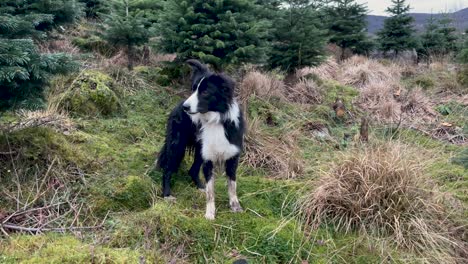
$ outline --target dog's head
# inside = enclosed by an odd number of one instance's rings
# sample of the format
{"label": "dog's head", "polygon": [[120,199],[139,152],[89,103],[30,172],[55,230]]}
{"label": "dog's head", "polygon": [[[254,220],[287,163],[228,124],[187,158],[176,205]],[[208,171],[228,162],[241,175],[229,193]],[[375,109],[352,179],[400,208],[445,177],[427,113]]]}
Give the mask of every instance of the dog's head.
{"label": "dog's head", "polygon": [[186,112],[191,115],[201,114],[205,114],[210,112],[225,113],[228,111],[229,107],[233,100],[234,82],[228,77],[224,75],[211,72],[206,65],[203,64],[196,60],[188,60],[187,63],[192,67],[192,95],[183,103],[183,107]]}

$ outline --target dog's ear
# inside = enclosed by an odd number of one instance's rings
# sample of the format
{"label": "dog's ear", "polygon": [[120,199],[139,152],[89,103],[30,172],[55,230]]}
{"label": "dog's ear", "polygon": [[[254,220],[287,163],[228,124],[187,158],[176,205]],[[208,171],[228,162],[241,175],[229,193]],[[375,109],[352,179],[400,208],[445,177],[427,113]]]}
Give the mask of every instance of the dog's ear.
{"label": "dog's ear", "polygon": [[190,59],[185,62],[191,67],[192,71],[192,76],[203,75],[210,71],[209,70],[207,66],[203,64],[199,61],[195,59]]}

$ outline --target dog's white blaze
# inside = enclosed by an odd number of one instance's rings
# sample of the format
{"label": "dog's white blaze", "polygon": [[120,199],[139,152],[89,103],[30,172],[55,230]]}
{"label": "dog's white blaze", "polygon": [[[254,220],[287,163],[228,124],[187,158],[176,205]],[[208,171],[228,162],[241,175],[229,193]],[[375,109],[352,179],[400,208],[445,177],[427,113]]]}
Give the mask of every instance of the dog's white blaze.
{"label": "dog's white blaze", "polygon": [[194,93],[184,102],[184,105],[186,105],[190,107],[190,112],[195,113],[199,110],[197,110],[198,106],[198,89],[196,89]]}
{"label": "dog's white blaze", "polygon": [[214,184],[214,175],[213,175],[208,182],[206,186],[206,196],[207,200],[206,209],[205,218],[209,220],[214,220],[215,218],[215,211]]}

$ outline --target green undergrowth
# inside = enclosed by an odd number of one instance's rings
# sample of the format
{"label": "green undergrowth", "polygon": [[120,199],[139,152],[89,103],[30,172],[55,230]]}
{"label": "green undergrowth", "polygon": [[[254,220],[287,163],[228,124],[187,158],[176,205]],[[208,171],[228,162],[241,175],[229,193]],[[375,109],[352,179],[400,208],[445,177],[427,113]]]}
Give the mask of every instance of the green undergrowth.
{"label": "green undergrowth", "polygon": [[[239,199],[244,209],[243,213],[233,213],[229,211],[227,189],[224,177],[219,177],[216,182],[216,194],[217,214],[215,222],[211,222],[204,219],[205,201],[204,195],[186,183],[190,180],[176,182],[173,191],[178,196],[175,202],[158,201],[149,209],[143,212],[124,216],[114,225],[115,231],[109,243],[115,247],[131,246],[133,248],[166,248],[163,246],[169,244],[173,247],[180,247],[184,248],[190,263],[230,263],[237,258],[245,258],[251,263],[299,263],[307,259],[313,263],[326,263],[331,260],[338,262],[347,254],[352,254],[352,246],[347,247],[348,236],[344,237],[325,229],[320,229],[309,234],[303,231],[300,223],[294,216],[294,202],[299,194],[300,185],[293,181],[285,181],[269,180],[262,177],[240,173],[239,178]],[[360,257],[364,262],[374,259],[367,251],[361,248],[365,252]],[[330,252],[336,252],[336,256],[331,256]]]}
{"label": "green undergrowth", "polygon": [[22,263],[51,263],[55,264],[66,263],[138,263],[140,255],[137,251],[123,248],[110,248],[83,242],[71,235],[47,234],[34,236],[19,235],[11,238],[7,242],[3,243],[0,252],[0,262],[5,264]]}
{"label": "green undergrowth", "polygon": [[[84,170],[86,191],[81,196],[99,217],[107,216],[104,230],[74,235],[47,234],[38,236],[18,235],[0,242],[0,263],[137,263],[144,260],[148,263],[167,263],[173,259],[178,263],[232,263],[235,259],[244,258],[251,263],[335,263],[382,263],[390,255],[394,257],[402,253],[384,252],[373,244],[371,239],[352,233],[345,235],[334,231],[333,226],[322,226],[314,230],[305,230],[295,209],[297,199],[306,192],[311,192],[310,180],[319,177],[319,172],[328,170],[342,151],[348,151],[356,143],[352,139],[359,131],[358,117],[361,113],[350,104],[357,93],[356,89],[331,82],[323,83],[325,90],[323,104],[305,106],[277,100],[266,101],[255,97],[249,99],[248,112],[249,121],[257,120],[262,131],[270,136],[279,137],[287,133],[294,133],[306,168],[302,176],[292,180],[271,179],[268,172],[241,164],[238,171],[238,195],[245,212],[233,213],[229,211],[226,178],[217,172],[216,189],[216,220],[212,222],[204,219],[205,195],[196,189],[187,173],[191,158],[186,159],[180,171],[172,178],[173,192],[177,199],[173,203],[160,198],[161,171],[154,170],[154,163],[164,138],[166,121],[170,111],[183,98],[177,93],[155,84],[161,82],[149,67],[137,71],[149,84],[141,89],[119,93],[119,110],[106,115],[75,115],[72,120],[77,129],[66,135],[48,128],[30,128],[11,134],[8,143],[2,135],[0,142],[3,152],[8,144],[23,146],[25,160],[32,164],[45,160],[50,163],[55,155],[68,164],[72,164]],[[427,167],[427,172],[446,190],[453,193],[463,202],[467,202],[467,176],[465,168],[451,161],[463,148],[437,141],[412,130],[396,130],[371,126],[371,140],[398,140],[416,147],[436,161]],[[337,120],[331,107],[337,97],[341,98],[352,115]],[[449,113],[446,118],[459,118],[458,110]],[[1,180],[6,180],[4,172],[12,169],[5,165]],[[4,119],[12,120],[12,115],[6,115]]]}

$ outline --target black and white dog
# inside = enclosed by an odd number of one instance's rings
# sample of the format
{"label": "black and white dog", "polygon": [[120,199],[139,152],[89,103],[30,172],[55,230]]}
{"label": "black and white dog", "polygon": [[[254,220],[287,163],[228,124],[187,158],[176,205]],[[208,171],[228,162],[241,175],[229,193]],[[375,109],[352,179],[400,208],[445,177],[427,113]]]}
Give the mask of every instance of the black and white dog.
{"label": "black and white dog", "polygon": [[192,69],[192,95],[186,100],[180,103],[170,114],[167,125],[166,138],[158,159],[158,165],[163,171],[163,195],[166,199],[171,197],[170,188],[171,175],[177,171],[187,150],[194,155],[194,161],[189,171],[190,176],[199,189],[204,189],[204,185],[200,182],[199,175],[200,168],[203,167],[206,184],[206,193],[207,201],[205,217],[211,220],[215,218],[214,186],[214,179],[213,168],[216,163],[224,163],[228,182],[228,192],[231,211],[238,212],[242,211],[236,192],[236,174],[243,143],[243,137],[245,124],[238,104],[234,98],[235,83],[232,79],[224,75],[211,72],[207,67],[196,60],[187,60]]}

